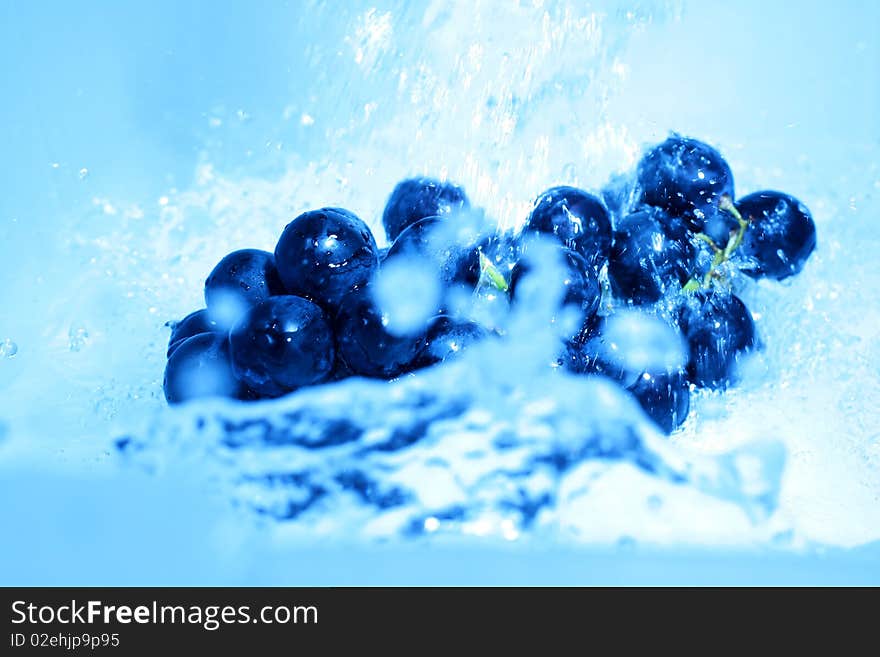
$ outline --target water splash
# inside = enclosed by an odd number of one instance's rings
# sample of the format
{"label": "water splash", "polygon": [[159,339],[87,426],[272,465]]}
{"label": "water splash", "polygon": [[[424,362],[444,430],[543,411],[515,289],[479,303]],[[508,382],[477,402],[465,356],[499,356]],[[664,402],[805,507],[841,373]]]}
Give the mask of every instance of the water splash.
{"label": "water splash", "polygon": [[[669,508],[683,495],[693,504],[692,495],[738,519],[724,538],[735,543],[762,532],[760,526],[775,510],[785,452],[778,443],[755,444],[717,457],[697,456],[670,445],[656,430],[629,395],[602,377],[573,377],[544,367],[544,375],[511,379],[491,367],[512,350],[506,338],[474,347],[467,357],[391,383],[354,379],[301,392],[286,399],[247,406],[213,403],[191,406],[140,435],[130,435],[116,443],[120,452],[134,463],[155,467],[166,459],[210,468],[240,504],[279,521],[294,520],[298,533],[388,537],[443,533],[489,535],[515,540],[527,532],[570,534],[585,540],[607,540],[612,537],[589,527],[614,510],[597,508],[583,515],[572,512],[589,492],[621,469],[631,470],[649,486],[661,486]],[[626,517],[616,518],[618,530],[648,539]],[[666,529],[696,536],[700,532],[680,523]]]}

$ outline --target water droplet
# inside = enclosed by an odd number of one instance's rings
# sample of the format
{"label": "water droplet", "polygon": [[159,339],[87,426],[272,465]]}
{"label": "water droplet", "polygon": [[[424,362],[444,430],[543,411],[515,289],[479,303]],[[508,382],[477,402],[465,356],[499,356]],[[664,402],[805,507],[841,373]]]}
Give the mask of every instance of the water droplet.
{"label": "water droplet", "polygon": [[15,356],[18,352],[18,348],[17,344],[10,339],[6,337],[0,344],[0,357],[11,358]]}
{"label": "water droplet", "polygon": [[631,536],[627,535],[623,535],[619,537],[616,544],[619,551],[630,551],[635,549],[637,545],[636,539]]}
{"label": "water droplet", "polygon": [[68,333],[69,339],[69,347],[70,351],[76,352],[80,351],[87,342],[89,337],[87,330],[83,327],[79,326],[71,326]]}

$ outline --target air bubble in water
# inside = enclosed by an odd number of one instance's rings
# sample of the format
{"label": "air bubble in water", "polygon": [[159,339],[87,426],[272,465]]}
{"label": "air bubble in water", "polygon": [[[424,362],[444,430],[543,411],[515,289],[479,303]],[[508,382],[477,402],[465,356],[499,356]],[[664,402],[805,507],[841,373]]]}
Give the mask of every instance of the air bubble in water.
{"label": "air bubble in water", "polygon": [[15,356],[18,352],[18,347],[16,343],[10,339],[6,337],[0,344],[0,357],[11,358]]}
{"label": "air bubble in water", "polygon": [[68,333],[69,341],[69,347],[70,351],[76,352],[80,351],[87,341],[89,337],[87,330],[83,327],[79,326],[71,326]]}

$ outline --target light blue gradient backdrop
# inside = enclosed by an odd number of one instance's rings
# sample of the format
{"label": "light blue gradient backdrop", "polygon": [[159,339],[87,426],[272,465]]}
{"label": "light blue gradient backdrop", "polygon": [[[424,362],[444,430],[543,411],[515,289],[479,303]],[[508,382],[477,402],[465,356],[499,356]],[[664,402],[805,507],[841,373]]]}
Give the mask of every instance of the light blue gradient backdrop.
{"label": "light blue gradient backdrop", "polygon": [[[394,2],[349,3],[152,1],[148,2],[34,2],[2,0],[0,4],[0,259],[0,339],[13,336],[22,351],[40,349],[41,308],[58,301],[72,262],[63,255],[70,236],[67,231],[98,197],[120,197],[149,205],[170,188],[190,186],[199,157],[208,149],[215,166],[259,175],[277,165],[269,145],[283,137],[286,149],[306,159],[328,147],[319,134],[291,131],[278,120],[286,108],[317,107],[324,124],[341,124],[361,109],[353,104],[361,93],[311,62],[309,45],[330,52],[342,43],[354,17],[370,7],[412,16],[415,31],[423,5]],[[0,442],[0,584],[110,584],[583,583],[880,583],[877,547],[804,556],[766,552],[731,554],[551,549],[533,552],[484,547],[462,552],[449,545],[428,550],[330,547],[292,555],[236,538],[236,529],[210,522],[220,501],[180,484],[180,478],[150,476],[106,466],[73,464],[59,452],[4,462]],[[633,35],[626,47],[627,76],[606,110],[641,136],[683,125],[693,135],[709,134],[733,147],[734,164],[743,144],[760,148],[767,168],[782,168],[806,153],[816,165],[815,179],[837,180],[840,168],[856,159],[876,168],[880,134],[880,2],[802,2],[742,1],[683,2],[679,18]],[[218,141],[207,126],[212,111],[233,117],[240,109],[247,114]],[[63,442],[63,437],[34,434],[27,440]],[[229,552],[217,553],[217,531]],[[11,366],[0,362],[0,378]]]}

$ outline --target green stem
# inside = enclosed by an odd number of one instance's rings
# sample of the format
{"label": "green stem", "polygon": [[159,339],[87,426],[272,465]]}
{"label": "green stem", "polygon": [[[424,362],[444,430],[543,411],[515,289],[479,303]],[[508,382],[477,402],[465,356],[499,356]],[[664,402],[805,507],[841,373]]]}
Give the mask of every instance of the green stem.
{"label": "green stem", "polygon": [[719,208],[733,215],[739,223],[742,228],[748,225],[748,223],[742,216],[736,207],[731,198],[728,194],[722,194],[719,200]]}
{"label": "green stem", "polygon": [[712,278],[716,273],[716,269],[727,260],[726,250],[719,250],[715,253],[711,267],[704,276],[702,286],[704,288],[708,288]]}
{"label": "green stem", "polygon": [[481,275],[481,279],[487,280],[497,289],[503,292],[507,292],[509,287],[507,282],[504,277],[491,261],[481,251],[479,252]]}
{"label": "green stem", "polygon": [[700,288],[708,288],[713,278],[719,275],[718,268],[730,259],[735,251],[741,244],[749,224],[742,216],[729,195],[723,194],[719,200],[719,209],[729,213],[737,220],[739,227],[735,234],[731,235],[723,250],[709,236],[703,233],[697,233],[696,238],[708,244],[714,253],[713,261],[709,271],[705,274],[701,283],[692,278],[682,289],[687,292],[694,291]]}
{"label": "green stem", "polygon": [[712,248],[713,252],[717,253],[721,250],[712,239],[707,235],[703,233],[696,233],[695,236],[698,239],[705,242]]}
{"label": "green stem", "polygon": [[729,240],[725,250],[725,260],[729,259],[733,253],[741,244],[744,238],[745,232],[748,227],[748,221],[744,219],[734,204],[729,195],[725,194],[720,197],[719,204],[720,209],[732,214],[739,224],[739,228],[736,234]]}

